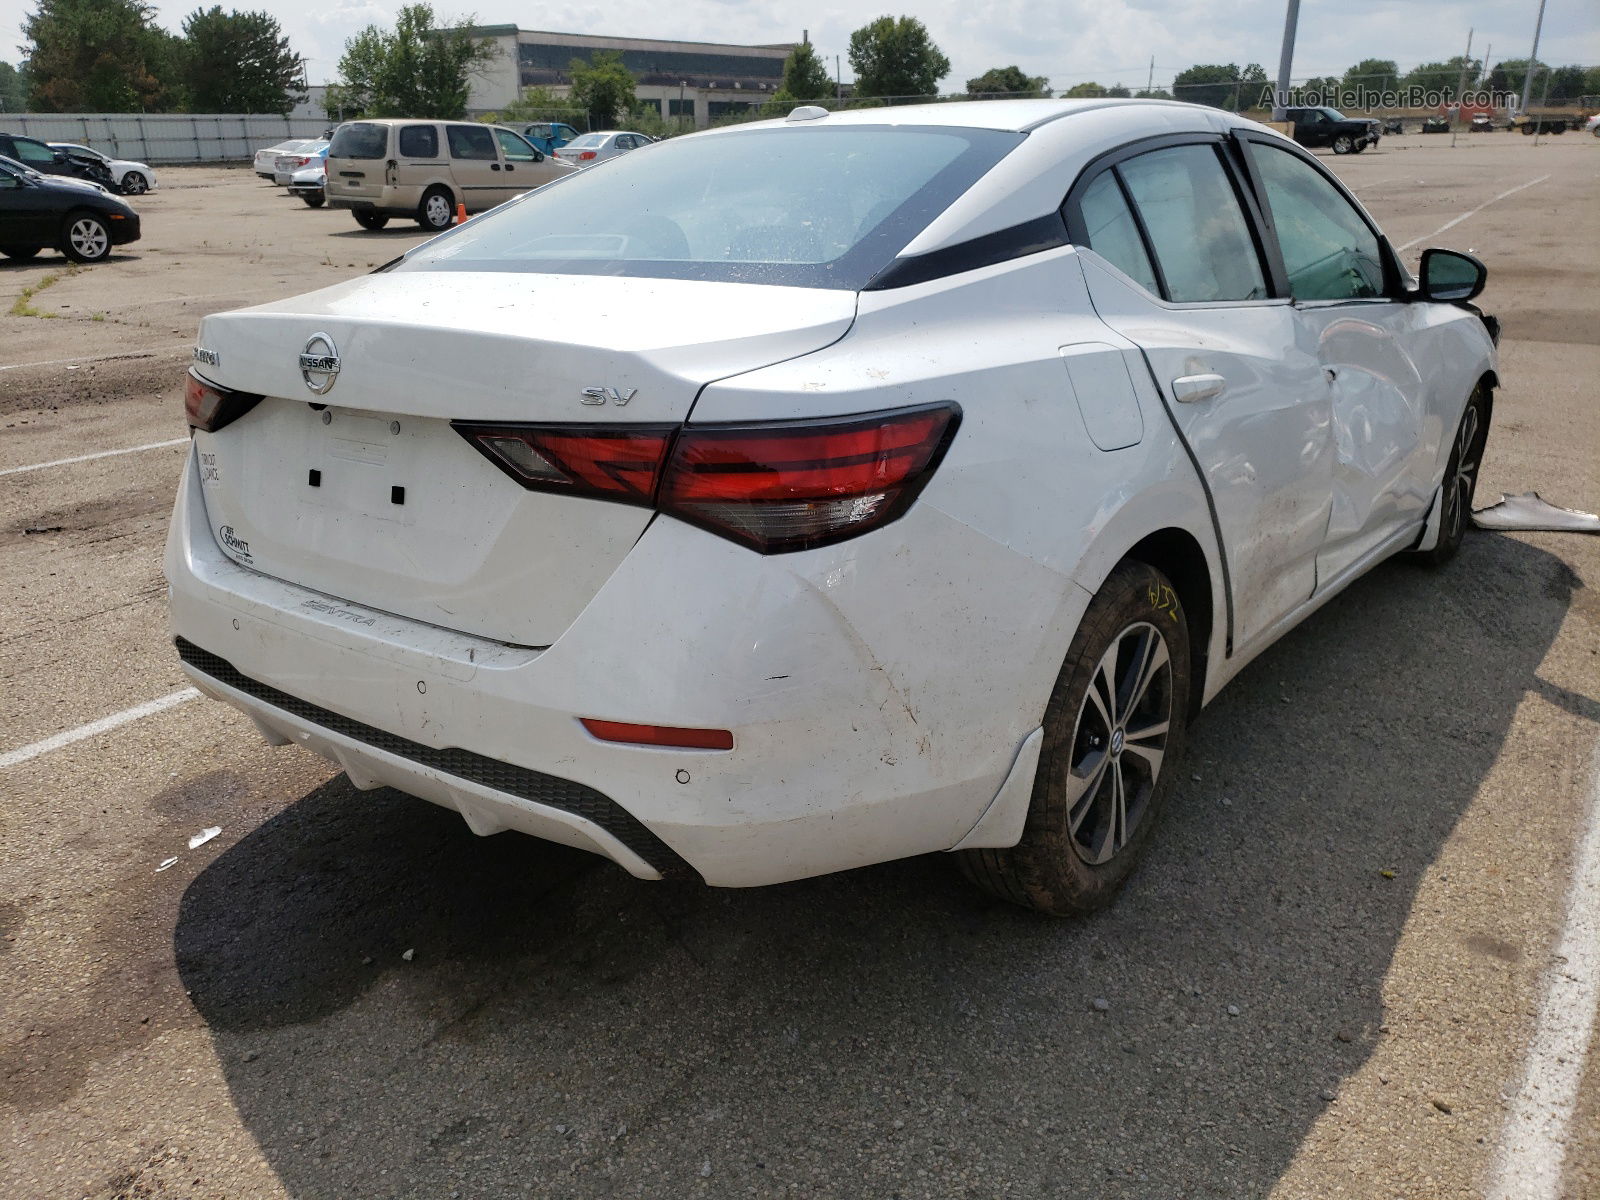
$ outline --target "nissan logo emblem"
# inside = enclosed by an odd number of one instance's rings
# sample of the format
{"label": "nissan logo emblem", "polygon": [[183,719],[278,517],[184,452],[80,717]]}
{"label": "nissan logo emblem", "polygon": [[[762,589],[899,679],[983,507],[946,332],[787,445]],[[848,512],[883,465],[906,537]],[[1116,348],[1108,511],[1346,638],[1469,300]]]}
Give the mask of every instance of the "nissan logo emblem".
{"label": "nissan logo emblem", "polygon": [[319,395],[327,393],[335,384],[340,367],[340,360],[336,346],[330,336],[324,333],[316,333],[309,338],[299,358],[299,362],[302,378],[308,389]]}

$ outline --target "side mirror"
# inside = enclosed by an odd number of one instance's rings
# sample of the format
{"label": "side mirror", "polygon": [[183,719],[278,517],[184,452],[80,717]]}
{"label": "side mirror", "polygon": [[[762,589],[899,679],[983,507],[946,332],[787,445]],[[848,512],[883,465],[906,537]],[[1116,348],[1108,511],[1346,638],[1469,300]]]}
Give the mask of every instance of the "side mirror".
{"label": "side mirror", "polygon": [[1460,303],[1472,300],[1483,290],[1487,277],[1487,268],[1472,255],[1441,249],[1428,249],[1423,252],[1420,268],[1419,292],[1422,298],[1430,301]]}

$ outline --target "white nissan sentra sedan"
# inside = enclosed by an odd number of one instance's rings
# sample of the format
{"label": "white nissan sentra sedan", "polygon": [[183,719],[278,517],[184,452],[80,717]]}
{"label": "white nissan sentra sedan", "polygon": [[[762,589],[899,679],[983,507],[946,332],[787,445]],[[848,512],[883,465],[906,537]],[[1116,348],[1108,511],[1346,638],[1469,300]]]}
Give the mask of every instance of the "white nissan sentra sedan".
{"label": "white nissan sentra sedan", "polygon": [[458,811],[475,832],[519,831],[605,854],[638,878],[688,877],[723,886],[764,885],[932,851],[957,851],[970,877],[1008,900],[1058,914],[1107,902],[1148,841],[1193,714],[1253,657],[1374,564],[1403,551],[1442,564],[1462,540],[1497,381],[1493,321],[1472,307],[1485,271],[1469,256],[1430,250],[1413,280],[1369,216],[1320,162],[1270,129],[1210,108],[1157,101],[1038,101],[791,114],[787,119],[684,137],[565,178],[424,243],[376,273],[296,298],[204,319],[186,394],[193,443],[165,556],[178,654],[197,687],[245,711],[271,742],[301,744],[338,762],[361,789],[389,785]]}

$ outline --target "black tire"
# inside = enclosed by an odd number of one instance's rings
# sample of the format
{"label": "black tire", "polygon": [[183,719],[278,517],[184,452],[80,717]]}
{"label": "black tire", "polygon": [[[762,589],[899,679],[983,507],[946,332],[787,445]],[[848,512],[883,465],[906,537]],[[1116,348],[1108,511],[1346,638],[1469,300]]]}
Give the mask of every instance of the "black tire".
{"label": "black tire", "polygon": [[432,233],[442,232],[453,224],[455,219],[455,204],[449,190],[441,186],[435,186],[424,193],[418,207],[415,219],[421,228]]}
{"label": "black tire", "polygon": [[307,206],[314,209],[322,207],[325,202],[325,195],[319,191],[314,193],[300,193],[300,197]]}
{"label": "black tire", "polygon": [[126,195],[140,195],[148,192],[148,181],[142,173],[137,171],[129,171],[123,178],[120,185],[122,193]]}
{"label": "black tire", "polygon": [[10,259],[21,262],[29,261],[37,257],[43,247],[37,246],[0,246],[0,254]]}
{"label": "black tire", "polygon": [[1424,565],[1437,568],[1452,560],[1458,551],[1471,520],[1472,505],[1490,420],[1488,394],[1481,385],[1469,397],[1455,434],[1451,452],[1441,482],[1440,502],[1442,506],[1438,539],[1433,549],[1418,552],[1413,556]]}
{"label": "black tire", "polygon": [[1336,155],[1346,155],[1354,152],[1354,139],[1348,134],[1336,136],[1331,143],[1331,148]]}
{"label": "black tire", "polygon": [[59,248],[70,260],[82,263],[92,263],[102,261],[109,256],[112,248],[111,232],[104,218],[92,212],[81,210],[69,214],[63,223]]}
{"label": "black tire", "polygon": [[1369,143],[1365,141],[1358,141],[1353,144],[1353,153],[1359,154],[1365,151],[1368,147]]}
{"label": "black tire", "polygon": [[1526,136],[1532,136],[1535,132],[1535,126],[1530,122],[1522,125],[1521,128],[1522,133]]}
{"label": "black tire", "polygon": [[355,209],[354,214],[356,222],[364,229],[371,231],[381,230],[387,225],[390,219],[388,215],[369,209]]}
{"label": "black tire", "polygon": [[[1090,603],[1072,643],[1044,714],[1042,747],[1024,834],[1015,848],[962,851],[958,859],[969,880],[1003,900],[1050,915],[1083,915],[1109,903],[1125,883],[1150,837],[1185,743],[1190,694],[1190,648],[1187,621],[1175,591],[1163,573],[1141,562],[1126,561],[1112,572]],[[1137,808],[1127,804],[1131,784]]]}

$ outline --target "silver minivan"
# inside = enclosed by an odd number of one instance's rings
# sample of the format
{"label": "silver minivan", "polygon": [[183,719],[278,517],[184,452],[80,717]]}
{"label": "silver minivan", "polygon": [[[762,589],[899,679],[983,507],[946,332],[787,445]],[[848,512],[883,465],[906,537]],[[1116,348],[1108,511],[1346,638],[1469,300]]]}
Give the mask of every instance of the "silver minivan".
{"label": "silver minivan", "polygon": [[399,119],[370,119],[343,124],[334,133],[327,161],[327,204],[352,209],[357,223],[368,230],[382,229],[392,217],[410,218],[432,233],[450,227],[461,204],[469,214],[479,212],[577,170],[572,166],[545,154],[512,129],[477,122]]}

